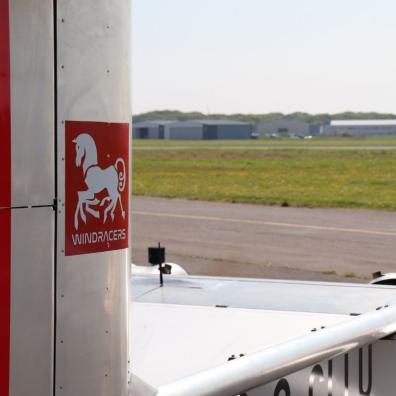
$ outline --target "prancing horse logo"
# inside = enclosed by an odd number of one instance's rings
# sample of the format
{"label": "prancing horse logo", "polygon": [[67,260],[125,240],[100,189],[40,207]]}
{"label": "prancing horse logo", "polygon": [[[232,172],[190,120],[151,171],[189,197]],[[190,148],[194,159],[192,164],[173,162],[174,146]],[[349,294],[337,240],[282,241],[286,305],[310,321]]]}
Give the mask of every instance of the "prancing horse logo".
{"label": "prancing horse logo", "polygon": [[[122,217],[125,219],[125,214],[120,193],[124,191],[126,184],[126,167],[123,158],[118,158],[113,165],[103,169],[98,165],[97,150],[94,139],[87,133],[82,133],[73,140],[76,152],[75,163],[76,167],[82,167],[85,183],[89,189],[82,191],[78,191],[78,202],[74,216],[74,227],[77,231],[79,227],[79,217],[84,223],[88,222],[85,211],[100,220],[100,212],[99,208],[107,204],[103,213],[103,223],[107,222],[109,213],[112,220],[114,221],[116,208],[119,202]],[[95,196],[107,189],[107,196],[99,200]]]}

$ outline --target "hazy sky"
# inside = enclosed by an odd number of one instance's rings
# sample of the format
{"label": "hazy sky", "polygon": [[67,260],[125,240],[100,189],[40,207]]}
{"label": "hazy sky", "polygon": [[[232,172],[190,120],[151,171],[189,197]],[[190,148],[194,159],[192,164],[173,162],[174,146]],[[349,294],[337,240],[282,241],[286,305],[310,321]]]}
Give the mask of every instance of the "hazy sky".
{"label": "hazy sky", "polygon": [[213,113],[253,113],[306,111],[311,112],[365,111],[396,112],[396,0],[133,0],[133,114],[151,110],[170,109],[189,111],[194,110]]}

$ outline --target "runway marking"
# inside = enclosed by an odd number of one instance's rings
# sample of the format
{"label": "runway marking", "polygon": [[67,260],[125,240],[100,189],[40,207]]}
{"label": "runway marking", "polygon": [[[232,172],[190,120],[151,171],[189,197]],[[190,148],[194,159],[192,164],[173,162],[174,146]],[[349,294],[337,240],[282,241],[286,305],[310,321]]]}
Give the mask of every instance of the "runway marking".
{"label": "runway marking", "polygon": [[210,221],[256,225],[272,226],[277,227],[287,228],[306,229],[322,231],[331,231],[349,233],[382,236],[389,236],[396,237],[396,232],[379,231],[366,229],[360,229],[336,227],[321,226],[313,225],[290,223],[276,222],[256,220],[249,220],[221,217],[188,215],[182,214],[141,211],[132,211],[132,214],[147,216],[167,218],[172,218],[197,221]]}

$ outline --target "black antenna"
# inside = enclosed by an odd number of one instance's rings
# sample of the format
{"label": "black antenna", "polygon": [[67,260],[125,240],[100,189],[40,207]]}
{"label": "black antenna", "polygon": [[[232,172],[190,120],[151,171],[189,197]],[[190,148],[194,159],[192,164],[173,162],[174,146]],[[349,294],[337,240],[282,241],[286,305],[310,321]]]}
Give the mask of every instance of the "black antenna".
{"label": "black antenna", "polygon": [[160,282],[161,288],[163,285],[163,268],[162,266],[165,261],[165,248],[161,247],[160,243],[158,243],[158,247],[149,247],[148,250],[148,255],[149,263],[153,265],[157,265],[159,266],[160,276]]}

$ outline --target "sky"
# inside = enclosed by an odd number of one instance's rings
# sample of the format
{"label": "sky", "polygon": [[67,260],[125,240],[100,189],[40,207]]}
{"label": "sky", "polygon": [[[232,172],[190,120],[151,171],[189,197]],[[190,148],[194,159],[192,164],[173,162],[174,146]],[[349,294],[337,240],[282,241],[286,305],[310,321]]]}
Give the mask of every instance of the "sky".
{"label": "sky", "polygon": [[391,0],[140,0],[133,0],[132,67],[133,113],[167,109],[208,113],[257,113],[302,111],[313,113],[352,111],[396,112],[396,1]]}

